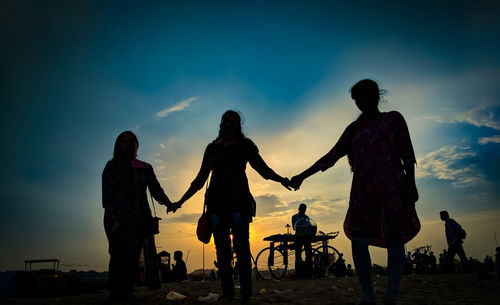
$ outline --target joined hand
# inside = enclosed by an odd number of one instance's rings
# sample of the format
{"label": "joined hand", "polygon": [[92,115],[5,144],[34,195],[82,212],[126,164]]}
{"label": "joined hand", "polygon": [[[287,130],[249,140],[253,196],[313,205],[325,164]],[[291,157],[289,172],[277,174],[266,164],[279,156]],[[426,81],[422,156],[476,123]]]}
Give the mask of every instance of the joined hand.
{"label": "joined hand", "polygon": [[174,213],[181,207],[182,203],[178,202],[173,202],[175,203],[171,203],[167,205],[167,211],[166,209],[167,215],[169,212],[173,212]]}
{"label": "joined hand", "polygon": [[295,191],[299,189],[303,181],[304,180],[297,175],[293,177],[292,178],[290,181],[289,186],[295,190]]}
{"label": "joined hand", "polygon": [[290,179],[288,178],[283,178],[283,180],[281,182],[282,185],[287,189],[291,191],[290,184]]}

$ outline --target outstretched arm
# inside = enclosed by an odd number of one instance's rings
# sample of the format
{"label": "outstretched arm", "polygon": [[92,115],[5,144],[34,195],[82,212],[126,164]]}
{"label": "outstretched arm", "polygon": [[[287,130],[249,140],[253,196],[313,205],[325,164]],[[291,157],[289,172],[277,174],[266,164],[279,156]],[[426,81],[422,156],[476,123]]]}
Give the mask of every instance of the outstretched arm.
{"label": "outstretched arm", "polygon": [[258,152],[254,155],[254,157],[250,160],[250,164],[264,179],[269,180],[275,181],[280,183],[286,188],[290,191],[292,189],[288,186],[290,182],[288,178],[285,178],[279,175],[275,172],[267,165]]}
{"label": "outstretched arm", "polygon": [[202,188],[208,178],[211,170],[211,159],[209,149],[209,145],[205,151],[202,163],[199,172],[196,177],[193,181],[188,189],[178,202],[174,203],[172,209],[166,210],[175,212],[179,208],[188,200]]}
{"label": "outstretched arm", "polygon": [[148,171],[148,187],[154,199],[155,199],[161,204],[166,206],[170,206],[171,202],[167,195],[165,193],[158,180],[157,179],[153,169],[150,165]]}
{"label": "outstretched arm", "polygon": [[291,181],[289,185],[296,190],[298,190],[304,180],[320,171],[324,171],[329,168],[333,166],[340,158],[346,155],[350,148],[351,144],[351,125],[346,128],[346,129],[338,141],[335,145],[330,151],[311,166],[304,171],[298,175],[292,177]]}

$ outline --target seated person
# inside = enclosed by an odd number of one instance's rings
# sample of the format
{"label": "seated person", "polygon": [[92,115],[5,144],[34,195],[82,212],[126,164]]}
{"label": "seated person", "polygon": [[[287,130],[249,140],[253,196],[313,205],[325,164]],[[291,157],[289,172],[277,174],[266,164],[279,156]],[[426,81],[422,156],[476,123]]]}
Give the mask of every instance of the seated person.
{"label": "seated person", "polygon": [[183,254],[182,251],[175,251],[174,253],[174,257],[175,265],[173,265],[172,272],[174,281],[179,281],[186,280],[187,278],[187,269],[185,263],[182,259]]}

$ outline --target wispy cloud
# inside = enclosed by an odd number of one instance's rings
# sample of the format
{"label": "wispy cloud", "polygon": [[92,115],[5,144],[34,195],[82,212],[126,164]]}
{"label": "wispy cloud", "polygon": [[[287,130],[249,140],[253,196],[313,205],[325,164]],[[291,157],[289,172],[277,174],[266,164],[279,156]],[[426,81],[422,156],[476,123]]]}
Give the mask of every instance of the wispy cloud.
{"label": "wispy cloud", "polygon": [[156,116],[160,118],[164,118],[165,117],[172,112],[181,111],[190,106],[192,102],[196,101],[199,98],[195,97],[191,97],[193,98],[186,99],[179,102],[175,105],[171,107],[165,109],[157,113]]}
{"label": "wispy cloud", "polygon": [[476,157],[477,153],[473,151],[471,147],[447,146],[431,152],[417,160],[418,165],[416,175],[419,179],[427,177],[435,177],[441,180],[450,180],[454,187],[459,188],[474,185],[483,180],[486,177],[473,165],[465,165],[464,159]]}
{"label": "wispy cloud", "polygon": [[479,138],[478,143],[479,144],[484,145],[490,143],[500,143],[500,135],[494,135],[496,136],[487,137],[483,137]]}
{"label": "wispy cloud", "polygon": [[490,103],[479,103],[479,104],[470,109],[463,112],[457,113],[451,113],[443,115],[430,115],[424,116],[425,119],[429,119],[434,120],[441,123],[467,123],[473,125],[477,127],[486,127],[491,128],[496,130],[500,130],[500,119],[498,114],[499,110],[498,106],[493,105]]}

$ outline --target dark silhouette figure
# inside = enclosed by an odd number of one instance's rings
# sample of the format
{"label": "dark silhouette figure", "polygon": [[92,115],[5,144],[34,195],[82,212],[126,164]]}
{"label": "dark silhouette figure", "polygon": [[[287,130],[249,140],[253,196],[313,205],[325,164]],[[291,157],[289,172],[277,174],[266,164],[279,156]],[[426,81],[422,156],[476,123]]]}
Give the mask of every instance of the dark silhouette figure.
{"label": "dark silhouette figure", "polygon": [[345,264],[345,260],[343,258],[343,253],[340,253],[339,257],[335,263],[334,266],[335,270],[334,275],[338,277],[345,277],[347,274],[347,268]]}
{"label": "dark silhouette figure", "polygon": [[495,262],[495,267],[498,279],[500,279],[500,247],[496,247]]}
{"label": "dark silhouette figure", "polygon": [[[300,232],[301,229],[296,227],[296,224],[304,219],[309,224],[308,217],[305,213],[307,209],[306,204],[302,203],[299,206],[297,214],[293,215],[291,220],[293,229],[296,231],[295,254],[295,269],[297,278],[310,278],[312,275],[312,258],[311,235],[307,232]],[[305,264],[302,260],[302,249],[304,249],[305,257]]]}
{"label": "dark silhouette figure", "polygon": [[211,171],[212,175],[205,197],[205,202],[213,230],[223,295],[223,299],[230,300],[234,297],[234,289],[231,271],[231,261],[232,257],[230,233],[233,234],[234,249],[237,255],[242,301],[248,301],[252,294],[252,285],[251,278],[252,272],[249,239],[249,224],[255,214],[255,202],[250,192],[245,171],[248,162],[265,180],[269,179],[287,185],[290,181],[275,173],[263,160],[256,145],[241,132],[241,118],[237,112],[229,110],[223,114],[218,137],[206,147],[199,173],[179,202],[174,205],[179,207],[203,187]]}
{"label": "dark silhouette figure", "polygon": [[429,256],[430,268],[432,273],[435,273],[437,270],[437,261],[436,257],[433,252],[434,251],[431,251]]}
{"label": "dark silhouette figure", "polygon": [[174,254],[174,258],[175,264],[172,269],[173,279],[177,282],[182,281],[187,279],[187,270],[186,265],[182,258],[184,256],[183,255],[182,251],[175,251]]}
{"label": "dark silhouette figure", "polygon": [[445,222],[445,231],[448,247],[448,251],[446,259],[446,269],[450,272],[454,272],[454,257],[458,254],[462,265],[462,269],[465,271],[469,270],[469,263],[462,245],[463,243],[463,238],[465,238],[465,232],[459,224],[453,219],[449,217],[449,213],[446,211],[441,211],[440,216],[441,220]]}
{"label": "dark silhouette figure", "polygon": [[161,284],[159,280],[158,263],[153,233],[153,220],[147,198],[146,190],[148,187],[152,195],[160,204],[169,206],[171,203],[160,185],[150,164],[136,159],[139,144],[135,135],[130,131],[124,131],[117,137],[114,148],[113,159],[106,163],[102,176],[102,203],[105,210],[104,219],[104,225],[109,244],[110,261],[109,266],[109,294],[110,302],[126,302],[131,300],[135,280],[138,276],[138,263],[141,249],[144,249],[147,282],[150,288],[158,288]]}
{"label": "dark silhouette figure", "polygon": [[385,304],[394,304],[398,298],[400,282],[405,260],[404,244],[415,236],[420,229],[420,224],[413,204],[419,199],[415,183],[414,168],[416,161],[406,122],[400,113],[395,111],[383,113],[377,109],[382,92],[375,81],[366,79],[358,82],[351,89],[351,96],[362,113],[359,118],[349,125],[333,148],[308,169],[292,178],[290,186],[297,190],[306,178],[320,171],[324,171],[331,167],[342,157],[347,155],[354,176],[351,189],[349,207],[344,224],[344,232],[352,240],[353,259],[363,290],[364,304],[371,304],[376,301],[371,277],[371,262],[368,248],[368,244],[388,248],[389,283],[385,296]]}

